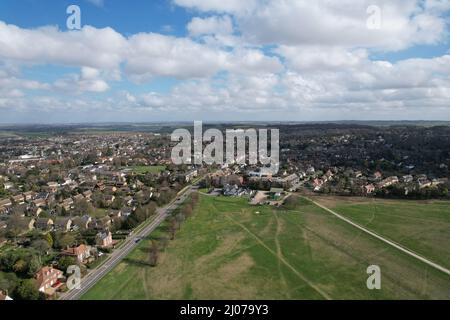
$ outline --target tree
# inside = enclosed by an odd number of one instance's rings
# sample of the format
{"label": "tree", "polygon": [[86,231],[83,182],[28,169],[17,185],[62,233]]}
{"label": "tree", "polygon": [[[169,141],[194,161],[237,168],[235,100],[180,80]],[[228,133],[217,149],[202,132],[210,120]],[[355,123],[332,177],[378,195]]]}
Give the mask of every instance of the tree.
{"label": "tree", "polygon": [[174,218],[172,218],[169,223],[169,228],[170,240],[174,240],[175,238],[176,231],[179,229],[179,225],[178,221]]}
{"label": "tree", "polygon": [[190,217],[192,215],[193,211],[192,205],[188,203],[184,207],[183,205],[182,212],[185,217]]}
{"label": "tree", "polygon": [[66,272],[68,267],[72,265],[77,265],[77,263],[74,257],[66,256],[64,256],[60,258],[58,262],[58,266],[59,270]]}
{"label": "tree", "polygon": [[35,240],[31,243],[31,247],[33,248],[37,251],[42,255],[46,254],[50,248],[50,246],[49,244],[46,240],[42,239],[37,239],[39,240]]}
{"label": "tree", "polygon": [[191,197],[193,206],[196,206],[198,204],[199,200],[199,194],[196,192],[192,194]]}
{"label": "tree", "polygon": [[47,233],[44,237],[44,238],[47,242],[50,248],[52,248],[54,244],[54,241],[52,236],[51,233]]}
{"label": "tree", "polygon": [[28,270],[27,272],[28,276],[33,277],[42,267],[42,262],[40,257],[35,255],[33,255],[29,263],[28,264]]}
{"label": "tree", "polygon": [[22,233],[25,229],[25,221],[19,214],[15,214],[13,215],[12,215],[8,222],[8,230],[7,235],[11,238],[15,238]]}
{"label": "tree", "polygon": [[22,259],[18,259],[13,266],[13,270],[14,272],[19,274],[23,274],[27,271],[28,267],[28,265],[26,261]]}
{"label": "tree", "polygon": [[0,277],[0,289],[3,289],[3,291],[11,292],[12,293],[15,289],[17,286],[19,282],[19,280],[16,274],[11,272],[7,273],[2,274],[2,277]]}
{"label": "tree", "polygon": [[74,235],[70,233],[55,233],[54,236],[54,247],[57,249],[62,249],[64,248],[73,246],[75,244],[76,240]]}
{"label": "tree", "polygon": [[159,256],[159,251],[158,244],[156,241],[152,241],[152,243],[149,252],[149,262],[150,266],[155,267],[157,264]]}
{"label": "tree", "polygon": [[40,294],[37,287],[36,281],[33,279],[25,279],[27,280],[22,280],[17,287],[13,295],[15,299],[20,300],[39,300],[40,296]]}
{"label": "tree", "polygon": [[12,271],[15,264],[18,259],[18,258],[17,254],[11,251],[10,252],[0,255],[0,269],[4,271]]}

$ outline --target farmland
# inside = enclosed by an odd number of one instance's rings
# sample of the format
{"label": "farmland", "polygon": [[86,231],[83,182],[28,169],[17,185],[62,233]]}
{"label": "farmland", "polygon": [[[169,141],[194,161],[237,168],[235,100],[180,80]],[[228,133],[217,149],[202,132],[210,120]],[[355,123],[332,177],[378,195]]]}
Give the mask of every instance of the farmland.
{"label": "farmland", "polygon": [[[149,267],[148,260],[151,238],[142,241],[138,248],[86,294],[82,299],[391,299],[450,299],[450,277],[354,228],[306,200],[300,200],[296,207],[289,209],[278,209],[266,206],[250,207],[245,199],[201,196],[199,205],[191,218],[184,223],[181,229],[162,254],[156,267]],[[367,266],[376,264],[380,266],[382,273],[382,290],[368,290],[366,286]],[[435,249],[432,258],[448,251],[444,248],[436,248],[436,242],[430,241],[427,245]],[[163,225],[151,237],[156,238],[161,237],[167,225]],[[436,225],[436,234],[444,232]],[[433,223],[426,226],[431,234]],[[444,214],[436,213],[433,219]],[[339,200],[333,204],[339,207]]]}

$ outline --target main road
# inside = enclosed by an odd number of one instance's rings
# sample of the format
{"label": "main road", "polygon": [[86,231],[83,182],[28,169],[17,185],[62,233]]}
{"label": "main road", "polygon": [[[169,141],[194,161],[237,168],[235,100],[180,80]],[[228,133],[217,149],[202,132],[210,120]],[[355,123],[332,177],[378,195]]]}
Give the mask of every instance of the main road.
{"label": "main road", "polygon": [[59,299],[62,300],[77,300],[91,288],[118,264],[132,251],[137,247],[141,239],[145,238],[153,232],[170,214],[174,210],[185,201],[195,188],[194,186],[190,186],[182,191],[181,195],[179,194],[177,198],[164,207],[157,209],[157,214],[151,222],[143,228],[138,231],[133,232],[128,238],[124,240],[124,243],[111,254],[103,264],[89,272],[86,276],[81,279],[80,289],[73,289],[61,295]]}

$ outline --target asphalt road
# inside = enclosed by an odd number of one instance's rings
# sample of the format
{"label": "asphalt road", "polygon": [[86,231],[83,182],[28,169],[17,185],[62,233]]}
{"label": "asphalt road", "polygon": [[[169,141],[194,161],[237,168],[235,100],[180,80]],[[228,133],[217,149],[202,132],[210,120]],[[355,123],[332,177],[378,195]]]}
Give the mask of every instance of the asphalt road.
{"label": "asphalt road", "polygon": [[195,187],[192,186],[187,189],[178,197],[165,207],[157,209],[157,215],[151,223],[141,230],[130,235],[124,242],[121,247],[113,251],[113,252],[103,264],[89,272],[81,281],[80,289],[74,289],[61,295],[59,299],[62,300],[77,300],[91,288],[108,273],[119,263],[133,250],[139,245],[140,241],[136,239],[143,239],[149,235],[169,216],[170,212],[174,210],[186,200]]}
{"label": "asphalt road", "polygon": [[332,214],[341,220],[351,225],[372,236],[399,250],[410,256],[419,260],[436,269],[449,275],[450,275],[450,270],[438,264],[433,262],[410,250],[384,237],[383,237],[376,233],[365,228],[360,225],[355,223],[349,219],[332,210],[309,198],[304,196],[302,197],[312,202],[316,205],[323,209]]}

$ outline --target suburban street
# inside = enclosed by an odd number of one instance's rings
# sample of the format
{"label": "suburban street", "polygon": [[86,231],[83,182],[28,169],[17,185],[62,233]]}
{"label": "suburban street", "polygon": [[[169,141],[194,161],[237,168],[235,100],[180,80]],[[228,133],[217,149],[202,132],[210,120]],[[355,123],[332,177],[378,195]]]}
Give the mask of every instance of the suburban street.
{"label": "suburban street", "polygon": [[180,195],[170,203],[164,207],[157,209],[157,213],[153,221],[141,230],[133,232],[124,242],[120,248],[116,249],[112,253],[103,264],[89,272],[81,281],[81,289],[74,289],[65,293],[60,296],[60,300],[77,300],[116,266],[132,251],[139,245],[140,240],[148,236],[168,217],[170,213],[183,203],[195,188],[193,185],[183,190],[181,195]]}

